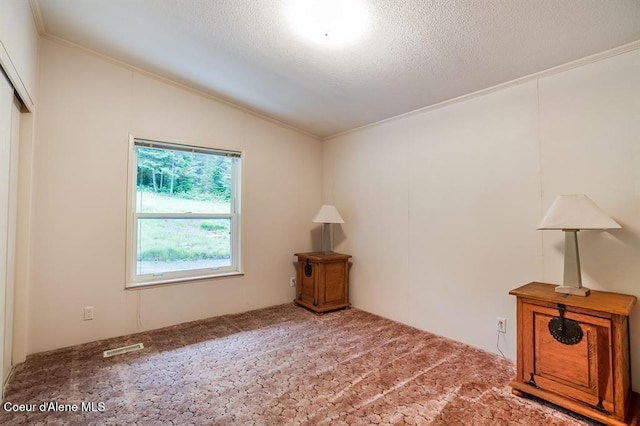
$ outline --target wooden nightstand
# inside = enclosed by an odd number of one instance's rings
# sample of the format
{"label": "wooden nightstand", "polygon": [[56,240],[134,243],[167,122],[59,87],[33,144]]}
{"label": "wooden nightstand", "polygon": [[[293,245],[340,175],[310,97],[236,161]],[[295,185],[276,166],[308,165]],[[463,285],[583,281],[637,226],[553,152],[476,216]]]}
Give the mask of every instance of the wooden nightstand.
{"label": "wooden nightstand", "polygon": [[318,313],[322,313],[351,306],[349,300],[349,261],[350,255],[335,253],[311,252],[309,253],[295,253],[298,258],[297,267],[296,294],[295,303]]}
{"label": "wooden nightstand", "polygon": [[533,395],[606,424],[615,425],[637,424],[639,395],[632,392],[631,383],[628,315],[637,300],[635,296],[597,291],[593,291],[587,297],[561,294],[554,291],[555,285],[533,282],[513,290],[509,294],[517,296],[517,375],[510,384],[514,394],[521,396]]}

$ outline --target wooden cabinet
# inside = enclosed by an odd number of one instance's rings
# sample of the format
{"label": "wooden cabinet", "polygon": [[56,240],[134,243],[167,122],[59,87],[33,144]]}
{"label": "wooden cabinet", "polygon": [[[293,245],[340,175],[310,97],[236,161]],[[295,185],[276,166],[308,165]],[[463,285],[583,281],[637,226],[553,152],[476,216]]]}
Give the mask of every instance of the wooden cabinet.
{"label": "wooden cabinet", "polygon": [[517,373],[511,385],[515,394],[520,396],[533,395],[606,424],[615,425],[637,424],[633,420],[638,414],[638,395],[633,393],[631,387],[629,333],[628,315],[636,302],[636,296],[596,291],[585,297],[558,293],[554,291],[556,285],[533,282],[513,290],[509,294],[517,296]]}
{"label": "wooden cabinet", "polygon": [[312,252],[310,253],[295,253],[298,259],[297,264],[296,293],[295,303],[318,313],[344,308],[350,306],[349,299],[349,261],[350,255],[335,253]]}

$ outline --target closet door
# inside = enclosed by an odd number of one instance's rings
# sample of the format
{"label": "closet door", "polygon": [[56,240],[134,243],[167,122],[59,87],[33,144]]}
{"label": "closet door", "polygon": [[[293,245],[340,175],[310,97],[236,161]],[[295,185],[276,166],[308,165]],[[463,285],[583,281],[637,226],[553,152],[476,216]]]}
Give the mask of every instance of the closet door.
{"label": "closet door", "polygon": [[2,374],[5,381],[8,377],[14,364],[13,359],[13,352],[14,320],[15,312],[14,308],[15,300],[16,270],[16,249],[18,190],[19,133],[21,114],[21,105],[19,100],[14,96],[12,100],[11,133],[9,176],[8,205],[7,258],[7,266],[5,300],[4,358],[2,365]]}
{"label": "closet door", "polygon": [[0,72],[0,343],[2,347],[0,351],[1,380],[0,385],[0,400],[3,400],[4,383],[6,378],[4,370],[6,311],[6,302],[7,282],[10,276],[8,269],[13,266],[8,263],[9,250],[13,245],[13,241],[10,241],[9,217],[10,207],[11,153],[11,131],[13,99],[13,90],[3,73]]}

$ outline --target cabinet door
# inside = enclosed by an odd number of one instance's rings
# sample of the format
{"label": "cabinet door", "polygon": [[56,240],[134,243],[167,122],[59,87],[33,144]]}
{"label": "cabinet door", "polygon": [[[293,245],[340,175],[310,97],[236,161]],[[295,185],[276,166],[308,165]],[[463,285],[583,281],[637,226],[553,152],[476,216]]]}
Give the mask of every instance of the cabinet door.
{"label": "cabinet door", "polygon": [[299,300],[316,307],[318,303],[317,296],[317,282],[319,274],[317,263],[308,262],[307,260],[302,260],[298,262],[298,279],[300,288],[298,296]]}
{"label": "cabinet door", "polygon": [[532,378],[537,386],[546,390],[581,401],[587,404],[610,412],[614,411],[613,392],[611,341],[611,320],[567,311],[563,314],[565,319],[577,322],[583,334],[581,340],[574,344],[567,344],[556,340],[549,330],[549,322],[555,317],[559,317],[558,309],[528,304],[523,305],[523,318],[525,330],[531,330],[531,335],[524,341],[523,362],[525,380]]}

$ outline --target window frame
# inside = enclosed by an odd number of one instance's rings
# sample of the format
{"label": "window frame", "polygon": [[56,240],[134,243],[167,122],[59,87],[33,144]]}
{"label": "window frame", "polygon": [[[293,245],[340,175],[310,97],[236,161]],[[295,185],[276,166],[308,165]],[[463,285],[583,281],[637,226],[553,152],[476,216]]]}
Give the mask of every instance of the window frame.
{"label": "window frame", "polygon": [[[188,282],[196,280],[243,275],[242,262],[242,216],[241,212],[242,196],[242,180],[244,152],[240,151],[219,149],[189,145],[179,142],[160,141],[136,137],[129,135],[129,162],[127,182],[127,201],[126,270],[125,289],[132,289],[149,286],[176,283]],[[221,155],[237,158],[232,167],[231,190],[232,191],[230,213],[141,213],[136,211],[137,191],[137,154],[136,150],[138,146],[214,155]],[[137,274],[138,219],[230,219],[231,266],[194,269],[179,271],[170,271],[158,274]]]}

